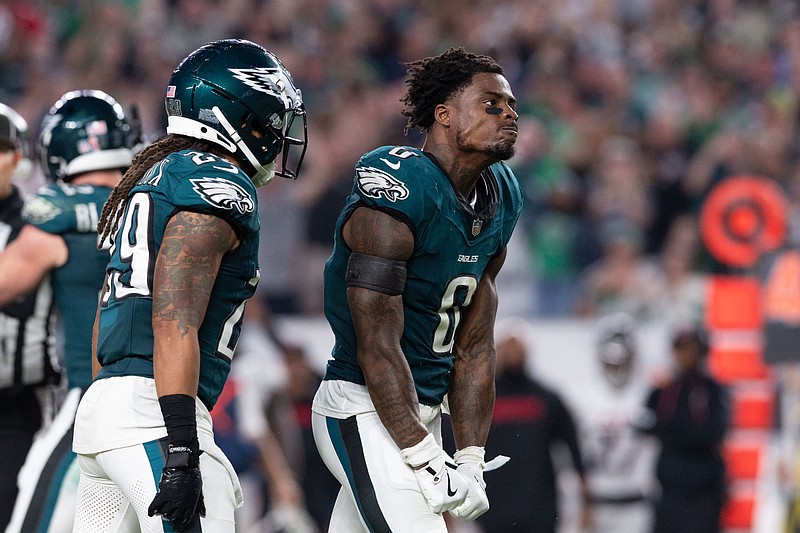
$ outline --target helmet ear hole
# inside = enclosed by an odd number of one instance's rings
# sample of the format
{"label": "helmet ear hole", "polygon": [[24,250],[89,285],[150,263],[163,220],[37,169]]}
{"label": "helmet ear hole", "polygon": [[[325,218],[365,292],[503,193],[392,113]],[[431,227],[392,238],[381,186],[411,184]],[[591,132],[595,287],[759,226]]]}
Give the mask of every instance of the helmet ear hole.
{"label": "helmet ear hole", "polygon": [[247,124],[249,120],[249,129],[252,136],[257,139],[262,139],[268,135],[268,131],[267,126],[256,117],[251,114],[243,118],[243,124]]}

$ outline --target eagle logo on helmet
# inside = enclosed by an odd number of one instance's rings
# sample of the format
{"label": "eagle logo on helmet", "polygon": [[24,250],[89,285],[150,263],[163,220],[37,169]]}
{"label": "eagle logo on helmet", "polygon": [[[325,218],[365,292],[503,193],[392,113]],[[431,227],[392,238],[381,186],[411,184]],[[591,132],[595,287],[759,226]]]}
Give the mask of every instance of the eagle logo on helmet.
{"label": "eagle logo on helmet", "polygon": [[357,176],[357,185],[364,195],[369,197],[376,198],[383,196],[388,200],[392,202],[406,199],[409,195],[409,191],[405,184],[393,176],[382,170],[372,167],[359,167],[356,172]]}
{"label": "eagle logo on helmet", "polygon": [[255,203],[251,195],[242,187],[237,184],[223,178],[213,177],[215,178],[205,177],[190,180],[193,185],[193,190],[197,192],[206,202],[215,207],[228,210],[236,209],[239,213],[244,214],[254,211],[255,207]]}
{"label": "eagle logo on helmet", "polygon": [[297,90],[292,82],[289,78],[284,70],[278,68],[268,67],[253,68],[229,69],[233,74],[235,78],[241,81],[249,87],[257,91],[269,94],[281,99],[286,109],[294,109],[296,105],[295,99],[297,94]]}

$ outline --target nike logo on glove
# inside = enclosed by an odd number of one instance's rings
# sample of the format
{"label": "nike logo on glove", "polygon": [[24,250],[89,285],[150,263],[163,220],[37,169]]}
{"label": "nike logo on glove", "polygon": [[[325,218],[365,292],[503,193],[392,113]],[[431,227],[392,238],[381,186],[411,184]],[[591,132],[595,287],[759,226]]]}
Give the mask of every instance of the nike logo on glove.
{"label": "nike logo on glove", "polygon": [[448,497],[452,497],[452,496],[456,495],[457,491],[452,490],[451,485],[449,473],[447,473],[447,485],[448,483],[447,489],[447,493]]}

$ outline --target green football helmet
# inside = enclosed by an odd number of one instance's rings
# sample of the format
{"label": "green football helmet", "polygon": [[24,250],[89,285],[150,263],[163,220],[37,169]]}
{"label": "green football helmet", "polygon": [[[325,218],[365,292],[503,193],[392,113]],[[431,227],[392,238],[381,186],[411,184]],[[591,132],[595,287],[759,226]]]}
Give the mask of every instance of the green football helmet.
{"label": "green football helmet", "polygon": [[111,96],[100,90],[79,90],[66,93],[54,104],[42,121],[37,142],[37,150],[44,172],[49,179],[69,182],[80,174],[96,170],[123,169],[130,167],[133,153],[131,149],[138,137],[125,115],[122,108]]}
{"label": "green football helmet", "polygon": [[[193,52],[176,67],[168,83],[165,101],[168,118],[167,133],[183,135],[213,142],[227,150],[250,176],[256,186],[265,185],[275,175],[296,180],[305,153],[307,142],[307,123],[301,93],[295,86],[290,74],[276,56],[259,45],[246,40],[226,39],[207,44]],[[297,117],[303,121],[297,135],[291,134]],[[290,148],[299,149],[299,155],[290,156]],[[275,160],[282,153],[281,165],[277,166]]]}

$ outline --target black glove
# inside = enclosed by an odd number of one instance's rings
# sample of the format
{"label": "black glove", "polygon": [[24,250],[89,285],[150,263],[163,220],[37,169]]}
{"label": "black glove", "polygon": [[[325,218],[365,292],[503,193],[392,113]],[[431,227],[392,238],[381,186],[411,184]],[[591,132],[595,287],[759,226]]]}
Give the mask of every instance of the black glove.
{"label": "black glove", "polygon": [[200,517],[204,517],[206,512],[202,491],[202,479],[199,467],[199,453],[196,457],[186,448],[177,448],[170,445],[166,461],[159,484],[159,490],[148,509],[148,516],[159,514],[168,520],[176,531],[180,533],[188,530],[194,526]]}

